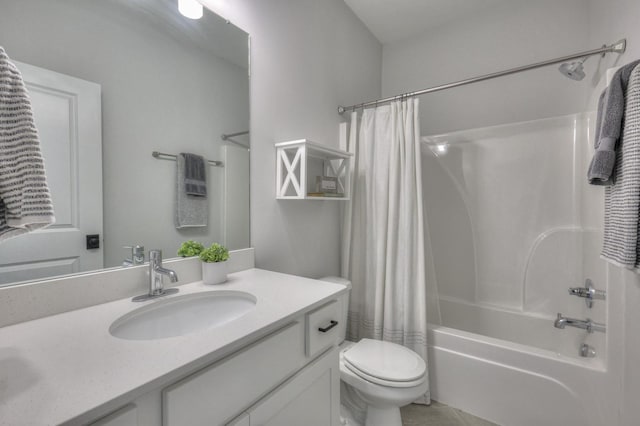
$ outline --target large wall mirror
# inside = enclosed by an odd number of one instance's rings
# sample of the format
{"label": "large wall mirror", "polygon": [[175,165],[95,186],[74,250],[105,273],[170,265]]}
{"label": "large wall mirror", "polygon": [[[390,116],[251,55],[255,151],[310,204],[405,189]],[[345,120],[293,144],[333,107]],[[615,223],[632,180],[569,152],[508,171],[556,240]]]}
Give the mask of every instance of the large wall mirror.
{"label": "large wall mirror", "polygon": [[[123,247],[136,245],[163,250],[164,258],[174,257],[182,241],[194,239],[206,245],[219,241],[231,250],[249,247],[249,123],[248,34],[206,9],[201,19],[191,19],[179,14],[177,0],[0,0],[0,45],[21,70],[31,96],[56,215],[56,225],[0,243],[0,285],[119,266],[132,254]],[[175,154],[194,153],[211,160],[207,167],[207,226],[176,227],[176,211],[193,207],[177,204],[178,180]],[[98,235],[99,248],[88,248],[97,240],[91,236]],[[167,155],[153,156],[154,151]]]}

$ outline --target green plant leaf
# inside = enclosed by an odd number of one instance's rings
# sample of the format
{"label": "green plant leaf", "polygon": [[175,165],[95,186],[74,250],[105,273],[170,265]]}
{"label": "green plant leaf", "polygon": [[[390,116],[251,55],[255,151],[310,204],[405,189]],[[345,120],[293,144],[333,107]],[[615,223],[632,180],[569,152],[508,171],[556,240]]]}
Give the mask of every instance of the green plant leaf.
{"label": "green plant leaf", "polygon": [[217,243],[213,243],[211,246],[201,251],[199,255],[200,260],[207,263],[222,262],[228,260],[229,257],[229,253],[227,248]]}
{"label": "green plant leaf", "polygon": [[204,245],[198,242],[192,240],[188,240],[190,241],[183,242],[177,253],[178,256],[185,257],[189,257],[198,256],[205,249]]}

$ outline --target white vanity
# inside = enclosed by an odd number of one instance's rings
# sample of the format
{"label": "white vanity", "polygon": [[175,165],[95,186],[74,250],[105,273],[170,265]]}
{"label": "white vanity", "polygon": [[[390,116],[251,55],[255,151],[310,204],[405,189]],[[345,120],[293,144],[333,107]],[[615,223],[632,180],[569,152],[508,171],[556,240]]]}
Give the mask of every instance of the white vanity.
{"label": "white vanity", "polygon": [[[337,345],[340,327],[330,327],[339,317],[341,302],[339,296],[346,291],[345,286],[256,269],[250,269],[229,275],[229,281],[224,285],[206,286],[200,282],[181,285],[179,294],[139,304],[127,298],[0,328],[0,362],[4,364],[0,372],[0,425],[86,424],[115,426],[150,425],[176,426],[189,425],[339,425],[339,370]],[[194,297],[203,292],[228,292],[245,292],[255,297],[255,307],[230,322],[175,337],[135,340],[114,337],[109,331],[114,321],[145,305],[160,303],[171,297]]]}
{"label": "white vanity", "polygon": [[[338,317],[338,296],[346,291],[344,286],[255,269],[250,234],[250,114],[248,33],[204,8],[204,19],[198,21],[180,15],[175,0],[131,2],[23,0],[0,5],[2,46],[12,58],[26,58],[30,63],[20,65],[31,94],[56,213],[56,226],[0,244],[0,425],[164,425],[273,424],[336,425],[339,418],[338,327],[319,332]],[[163,250],[169,258],[187,237],[209,244],[217,240],[231,249],[229,283],[215,286],[202,285],[199,259],[177,259],[164,262],[179,275],[179,294],[133,304],[130,298],[149,292],[148,266],[136,266],[144,250],[127,260],[123,246]],[[186,296],[198,308],[202,292],[237,292],[254,304],[233,319],[199,314],[187,317],[198,309],[183,309],[180,319],[198,327],[179,328],[178,333],[152,333],[148,325],[115,330],[133,312]],[[175,228],[176,155],[184,150],[210,159],[207,225],[187,230]],[[161,314],[150,323],[159,327],[173,326],[176,320],[163,323]],[[209,309],[227,308],[217,297],[211,297]],[[52,56],[51,45],[64,46]],[[337,160],[333,152],[323,153],[325,158]]]}

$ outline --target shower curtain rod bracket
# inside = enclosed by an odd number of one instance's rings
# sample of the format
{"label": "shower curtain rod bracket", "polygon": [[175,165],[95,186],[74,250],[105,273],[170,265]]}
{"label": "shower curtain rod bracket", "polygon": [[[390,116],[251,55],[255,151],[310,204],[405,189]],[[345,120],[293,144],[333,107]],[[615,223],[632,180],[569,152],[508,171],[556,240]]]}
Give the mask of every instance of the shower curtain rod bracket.
{"label": "shower curtain rod bracket", "polygon": [[[610,46],[610,52],[618,53],[621,54],[625,52],[626,48],[626,39],[622,39]],[[603,56],[608,52],[602,52]],[[603,48],[606,48],[606,45],[603,45]]]}
{"label": "shower curtain rod bracket", "polygon": [[625,52],[626,48],[626,39],[622,39],[610,45],[604,45],[600,48],[574,54],[519,67],[466,79],[413,92],[410,92],[385,98],[344,107],[345,106],[338,106],[338,112],[341,116],[346,110],[370,107],[400,99],[404,99],[469,84],[488,80],[521,72],[561,63],[572,60],[579,59],[585,59],[591,56],[602,54],[603,56],[607,53],[616,53],[621,54]]}

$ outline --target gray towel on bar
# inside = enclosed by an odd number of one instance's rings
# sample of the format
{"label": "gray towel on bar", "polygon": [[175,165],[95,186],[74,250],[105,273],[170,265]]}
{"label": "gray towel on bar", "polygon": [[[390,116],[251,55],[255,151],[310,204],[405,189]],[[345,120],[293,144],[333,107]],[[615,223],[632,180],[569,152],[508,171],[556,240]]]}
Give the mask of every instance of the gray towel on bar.
{"label": "gray towel on bar", "polygon": [[[184,155],[181,154],[177,156],[177,177],[176,206],[175,225],[177,229],[191,227],[204,227],[208,225],[209,200],[205,192],[204,196],[200,195],[196,196],[188,194],[186,190],[186,160]],[[207,172],[205,167],[204,171],[204,181],[206,184],[206,178]]]}
{"label": "gray towel on bar", "polygon": [[34,120],[32,106],[21,73],[10,60],[2,47],[0,47],[0,242],[7,239],[51,225],[55,222],[52,201],[46,178],[43,158],[41,154],[39,137]]}
{"label": "gray towel on bar", "polygon": [[186,194],[196,196],[205,196],[206,198],[207,193],[206,170],[207,164],[204,158],[201,156],[189,153],[180,153],[180,156],[183,156],[185,161],[185,175],[184,177]]}
{"label": "gray towel on bar", "polygon": [[612,185],[614,181],[614,169],[616,162],[616,150],[622,130],[622,124],[625,107],[625,94],[631,73],[640,62],[638,60],[621,67],[614,75],[608,87],[604,90],[599,99],[594,146],[595,151],[588,169],[588,179],[590,184],[597,185]]}
{"label": "gray towel on bar", "polygon": [[604,241],[601,257],[612,263],[638,272],[640,268],[640,229],[639,225],[640,213],[640,66],[636,66],[631,74],[626,93],[622,136],[617,151],[615,178],[615,184],[605,187],[605,208]]}

